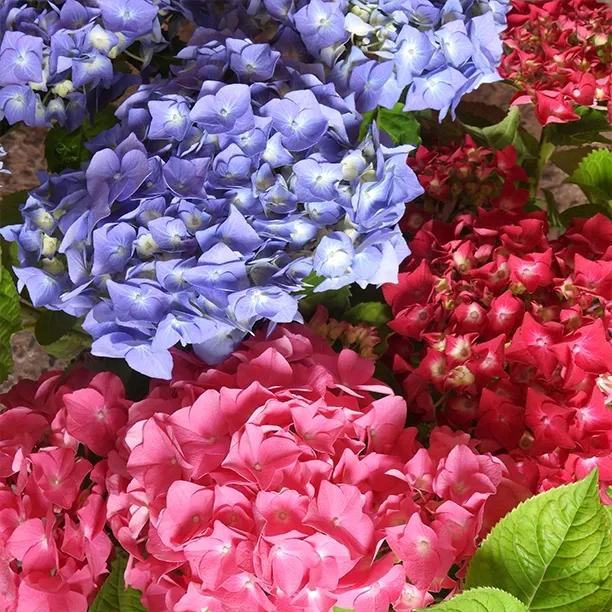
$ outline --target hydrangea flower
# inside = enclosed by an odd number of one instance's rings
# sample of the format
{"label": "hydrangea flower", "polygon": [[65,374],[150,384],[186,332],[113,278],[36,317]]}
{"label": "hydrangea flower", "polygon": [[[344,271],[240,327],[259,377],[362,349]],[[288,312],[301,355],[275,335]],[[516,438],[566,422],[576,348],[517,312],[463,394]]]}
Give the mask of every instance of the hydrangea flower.
{"label": "hydrangea flower", "polygon": [[273,40],[275,47],[294,60],[296,67],[302,71],[324,72],[342,95],[354,94],[357,109],[361,112],[370,111],[378,105],[391,107],[401,100],[406,110],[437,109],[443,117],[449,109],[454,110],[462,96],[485,82],[499,80],[497,69],[502,57],[501,32],[506,28],[506,13],[509,8],[509,0],[387,0],[379,1],[357,0],[300,0],[293,2],[282,0],[232,0],[235,10],[226,21],[237,21],[248,33],[261,34]]}
{"label": "hydrangea flower", "polygon": [[[108,428],[112,430],[111,447],[114,443],[116,430],[126,422],[128,402],[124,399],[121,381],[111,373],[94,374],[79,367],[71,372],[47,372],[37,381],[21,381],[8,393],[0,396],[0,476],[2,587],[0,591],[0,609],[7,612],[26,610],[64,610],[72,612],[86,612],[108,573],[107,564],[114,545],[105,531],[106,499],[103,470],[92,464],[98,459],[92,454],[107,452]],[[91,446],[78,446],[81,440],[91,442]]]}
{"label": "hydrangea flower", "polygon": [[509,51],[504,57],[501,69],[502,75],[511,80],[519,90],[514,100],[515,104],[534,103],[537,117],[541,124],[577,121],[581,116],[574,110],[578,105],[604,108],[607,101],[609,121],[612,121],[612,81],[609,68],[612,55],[612,44],[609,36],[612,13],[609,3],[592,0],[529,0],[512,0],[512,12],[509,18],[509,28],[503,37]]}
{"label": "hydrangea flower", "polygon": [[80,125],[88,109],[100,108],[106,100],[122,93],[126,87],[134,82],[134,77],[113,67],[112,60],[129,48],[135,53],[134,43],[139,43],[142,62],[145,67],[154,53],[166,44],[162,31],[162,21],[169,8],[168,0],[99,0],[87,1],[67,0],[32,2],[21,0],[5,0],[0,8],[0,120],[4,118],[11,124],[22,121],[31,126],[43,126],[55,122],[74,128]]}
{"label": "hydrangea flower", "polygon": [[425,449],[416,440],[417,430],[405,427],[406,404],[385,385],[372,378],[375,364],[346,349],[337,354],[307,327],[279,326],[269,338],[260,332],[217,368],[209,368],[191,354],[176,351],[173,381],[155,381],[142,401],[126,400],[121,380],[109,372],[93,373],[80,366],[68,372],[47,372],[37,381],[21,381],[8,393],[0,396],[0,475],[2,575],[0,606],[5,611],[66,609],[72,612],[86,612],[107,573],[113,532],[120,551],[130,555],[124,581],[142,592],[142,602],[149,612],[234,608],[330,610],[335,604],[362,612],[412,611],[453,588],[477,545],[497,519],[529,495],[512,460],[480,453],[469,436],[443,427],[432,430]]}
{"label": "hydrangea flower", "polygon": [[398,266],[409,252],[397,226],[408,202],[423,191],[405,160],[410,147],[390,149],[380,144],[375,126],[359,141],[360,116],[354,110],[351,97],[341,98],[331,84],[324,84],[311,74],[301,75],[279,61],[279,53],[267,46],[201,29],[181,55],[187,64],[172,80],[142,87],[118,109],[119,124],[91,143],[93,157],[84,169],[48,176],[42,186],[31,193],[22,209],[24,225],[5,228],[2,235],[18,242],[21,266],[16,269],[20,287],[27,287],[34,304],[85,317],[84,328],[94,337],[93,354],[125,358],[133,368],[151,376],[169,378],[172,364],[168,349],[176,344],[191,345],[210,364],[224,357],[262,318],[273,324],[298,320],[297,299],[313,275],[321,281],[316,290],[335,289],[354,282],[364,285],[396,281]]}
{"label": "hydrangea flower", "polygon": [[483,450],[508,453],[518,462],[526,483],[535,493],[582,478],[595,467],[599,469],[602,500],[612,505],[612,497],[607,492],[612,484],[612,398],[606,383],[612,361],[610,322],[612,298],[612,221],[600,213],[588,219],[574,219],[567,231],[558,240],[549,240],[545,213],[481,208],[475,212],[459,214],[449,224],[422,216],[417,230],[417,215],[412,215],[411,257],[401,272],[398,284],[385,286],[384,293],[395,318],[388,324],[396,335],[390,339],[389,357],[396,375],[401,380],[411,412],[426,420],[463,429],[479,439]]}
{"label": "hydrangea flower", "polygon": [[148,396],[130,407],[127,425],[118,433],[116,448],[107,454],[108,521],[117,540],[130,555],[125,582],[143,592],[143,603],[149,612],[239,609],[275,610],[290,609],[326,612],[336,606],[363,612],[409,611],[433,602],[433,593],[458,586],[450,574],[459,575],[492,522],[530,493],[512,480],[519,475],[512,461],[479,453],[468,435],[441,428],[432,431],[427,450],[416,441],[417,429],[405,427],[406,404],[373,376],[374,364],[347,349],[338,354],[303,326],[280,326],[269,339],[259,332],[216,369],[208,369],[191,355],[178,352],[173,381],[155,383]]}
{"label": "hydrangea flower", "polygon": [[476,207],[489,209],[494,208],[505,210],[520,210],[528,202],[529,194],[527,189],[528,177],[526,172],[518,163],[517,151],[511,144],[498,150],[476,144],[470,135],[466,135],[461,145],[441,145],[430,147],[420,145],[408,161],[425,190],[424,196],[418,199],[402,222],[402,226],[407,230],[411,230],[411,224],[416,221],[412,228],[418,229],[423,222],[423,215],[443,221],[449,220],[464,212],[469,212]]}

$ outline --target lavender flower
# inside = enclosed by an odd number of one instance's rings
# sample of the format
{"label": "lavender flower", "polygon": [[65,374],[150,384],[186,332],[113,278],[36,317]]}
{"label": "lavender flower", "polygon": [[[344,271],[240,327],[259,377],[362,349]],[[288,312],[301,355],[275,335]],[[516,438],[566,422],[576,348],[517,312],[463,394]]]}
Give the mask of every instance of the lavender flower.
{"label": "lavender flower", "polygon": [[171,9],[170,0],[43,0],[36,2],[25,0],[3,0],[0,10],[0,119],[6,119],[10,125],[22,121],[31,126],[44,126],[57,122],[72,129],[80,126],[89,109],[99,108],[107,95],[120,96],[128,85],[134,84],[134,77],[116,69],[111,61],[130,48],[131,53],[138,52],[142,59],[142,66],[146,67],[155,52],[168,44],[162,33],[162,24]]}
{"label": "lavender flower", "polygon": [[443,117],[449,110],[454,111],[462,96],[483,83],[500,79],[497,70],[502,54],[500,34],[506,27],[506,15],[510,5],[508,0],[228,0],[234,10],[215,16],[220,24],[238,23],[243,30],[253,35],[264,31],[275,48],[301,72],[312,72],[334,83],[342,96],[354,94],[357,110],[364,113],[379,105],[391,107],[401,100],[405,105],[405,110],[437,109]]}
{"label": "lavender flower", "polygon": [[83,169],[50,176],[30,195],[22,210],[24,224],[2,229],[2,235],[19,243],[20,267],[16,270],[21,287],[27,287],[36,304],[86,317],[83,326],[94,337],[93,354],[125,358],[131,366],[151,376],[169,378],[171,365],[168,349],[176,344],[192,345],[202,358],[213,362],[225,356],[260,320],[277,323],[299,320],[298,300],[306,279],[313,271],[321,280],[318,290],[337,288],[355,282],[362,286],[395,281],[399,263],[409,252],[397,227],[406,203],[423,191],[405,161],[408,148],[388,149],[380,145],[374,125],[360,142],[358,135],[361,118],[354,108],[353,95],[344,98],[313,75],[296,73],[270,46],[200,28],[181,54],[184,63],[172,79],[144,86],[117,109],[118,125],[91,141],[92,159]]}

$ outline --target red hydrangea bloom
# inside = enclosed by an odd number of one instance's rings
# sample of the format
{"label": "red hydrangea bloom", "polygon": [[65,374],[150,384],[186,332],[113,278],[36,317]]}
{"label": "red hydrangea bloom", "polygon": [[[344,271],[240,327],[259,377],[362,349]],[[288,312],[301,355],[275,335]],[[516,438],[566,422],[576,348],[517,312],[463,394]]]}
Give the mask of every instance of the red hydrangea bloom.
{"label": "red hydrangea bloom", "polygon": [[481,536],[498,517],[530,493],[514,483],[519,473],[512,460],[479,453],[470,437],[444,427],[433,430],[428,449],[417,443],[417,429],[406,427],[406,402],[373,377],[374,363],[345,348],[338,354],[308,328],[294,325],[279,328],[268,338],[261,334],[248,341],[224,363],[211,369],[185,353],[175,353],[174,380],[154,383],[149,396],[129,407],[127,422],[107,460],[108,521],[118,542],[130,553],[126,582],[144,593],[144,604],[151,612],[242,609],[328,612],[334,605],[362,612],[387,612],[390,605],[406,612],[430,603],[441,589],[454,589]]}
{"label": "red hydrangea bloom", "polygon": [[406,232],[419,228],[425,218],[434,218],[440,220],[448,220],[459,211],[471,210],[476,206],[506,210],[520,209],[528,200],[530,192],[522,186],[529,180],[525,170],[518,165],[516,151],[511,145],[499,150],[477,145],[470,136],[466,135],[461,146],[440,146],[429,148],[422,145],[418,147],[414,155],[407,160],[425,190],[425,194],[411,204],[409,213],[403,221],[403,227]]}
{"label": "red hydrangea bloom", "polygon": [[520,90],[514,100],[516,104],[535,102],[537,117],[542,124],[553,123],[563,123],[580,119],[575,110],[575,105],[594,106],[610,100],[612,84],[609,67],[612,60],[612,46],[609,30],[612,19],[612,10],[608,3],[597,0],[512,0],[513,7],[508,16],[508,27],[504,34],[504,42],[510,51],[503,58],[500,73],[506,78],[511,79]]}
{"label": "red hydrangea bloom", "polygon": [[[127,418],[127,405],[120,380],[109,373],[96,374],[78,368],[68,375],[58,372],[48,372],[38,382],[23,381],[0,399],[0,464],[0,609],[7,612],[55,611],[85,612],[107,573],[107,563],[112,550],[111,540],[105,532],[106,500],[103,470],[93,464],[97,459],[91,451],[102,454],[115,444],[108,431],[123,425]],[[78,445],[83,441],[90,443],[90,448]]]}
{"label": "red hydrangea bloom", "polygon": [[612,362],[612,344],[610,338],[612,319],[612,221],[600,214],[588,219],[576,219],[561,238],[549,241],[544,213],[477,209],[476,213],[459,215],[451,224],[430,220],[422,224],[410,242],[413,253],[400,274],[399,283],[383,289],[394,316],[389,325],[397,334],[390,339],[392,368],[402,381],[411,413],[468,431],[481,440],[482,448],[495,453],[509,453],[520,466],[525,480],[535,492],[579,478],[594,467],[599,466],[603,497],[607,486],[612,484],[612,423],[610,373]]}

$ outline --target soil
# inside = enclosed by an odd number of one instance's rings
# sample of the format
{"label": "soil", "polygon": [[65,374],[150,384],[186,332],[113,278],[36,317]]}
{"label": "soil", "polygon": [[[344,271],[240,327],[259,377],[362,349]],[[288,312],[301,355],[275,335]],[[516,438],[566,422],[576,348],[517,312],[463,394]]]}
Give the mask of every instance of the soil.
{"label": "soil", "polygon": [[[0,174],[0,195],[34,187],[38,184],[37,172],[46,169],[44,157],[44,142],[45,130],[20,127],[12,130],[0,138],[0,143],[6,149],[7,155],[4,159],[5,165],[12,173],[11,175]],[[21,332],[13,336],[12,345],[15,364],[13,376],[0,387],[0,391],[7,389],[18,380],[24,378],[36,379],[44,371],[58,364],[44,351],[29,332]],[[563,183],[567,175],[555,166],[549,164],[542,176],[541,186],[552,190],[563,209],[583,202],[584,196],[577,186]],[[507,108],[512,96],[512,88],[505,84],[493,84],[484,86],[469,96],[471,100]],[[521,109],[523,125],[538,138],[541,129],[533,113],[529,107]]]}

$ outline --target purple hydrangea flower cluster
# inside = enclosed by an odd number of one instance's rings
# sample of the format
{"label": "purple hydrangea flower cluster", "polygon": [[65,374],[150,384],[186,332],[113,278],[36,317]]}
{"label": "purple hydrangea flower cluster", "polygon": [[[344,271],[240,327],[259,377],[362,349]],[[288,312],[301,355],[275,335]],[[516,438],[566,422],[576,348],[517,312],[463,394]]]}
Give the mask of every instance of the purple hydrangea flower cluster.
{"label": "purple hydrangea flower cluster", "polygon": [[[506,27],[506,14],[510,7],[510,0],[229,0],[235,10],[221,18],[236,21],[250,35],[265,35],[279,49],[294,59],[296,67],[319,74],[323,69],[326,79],[334,83],[342,96],[354,93],[357,111],[363,112],[372,110],[378,106],[392,107],[400,100],[406,110],[436,109],[443,117],[449,110],[454,111],[462,96],[485,82],[490,82],[500,79],[497,70],[502,54],[500,34]],[[185,11],[193,2],[181,0]]]}
{"label": "purple hydrangea flower cluster", "polygon": [[163,17],[170,10],[169,0],[3,0],[0,5],[0,120],[4,118],[10,125],[22,121],[31,126],[48,126],[54,121],[73,129],[81,124],[89,108],[101,108],[110,99],[120,94],[137,79],[132,75],[115,70],[112,60],[137,42],[140,48],[135,48],[145,67],[155,52],[166,44],[162,31]]}
{"label": "purple hydrangea flower cluster", "polygon": [[170,378],[172,362],[169,349],[176,344],[193,345],[197,354],[211,364],[226,356],[260,319],[273,324],[299,320],[298,299],[306,283],[317,277],[319,292],[357,282],[362,286],[396,281],[399,264],[409,252],[397,225],[408,202],[423,191],[405,160],[410,147],[386,148],[379,141],[375,125],[359,139],[360,116],[355,110],[353,96],[339,96],[334,85],[287,66],[273,47],[201,27],[180,55],[185,64],[172,79],[144,85],[118,108],[119,123],[90,143],[93,157],[84,169],[47,176],[42,186],[31,193],[22,209],[23,225],[6,227],[1,234],[18,242],[21,267],[15,270],[21,287],[27,287],[33,304],[85,317],[83,327],[94,337],[93,354],[125,358],[131,367],[153,377]]}

